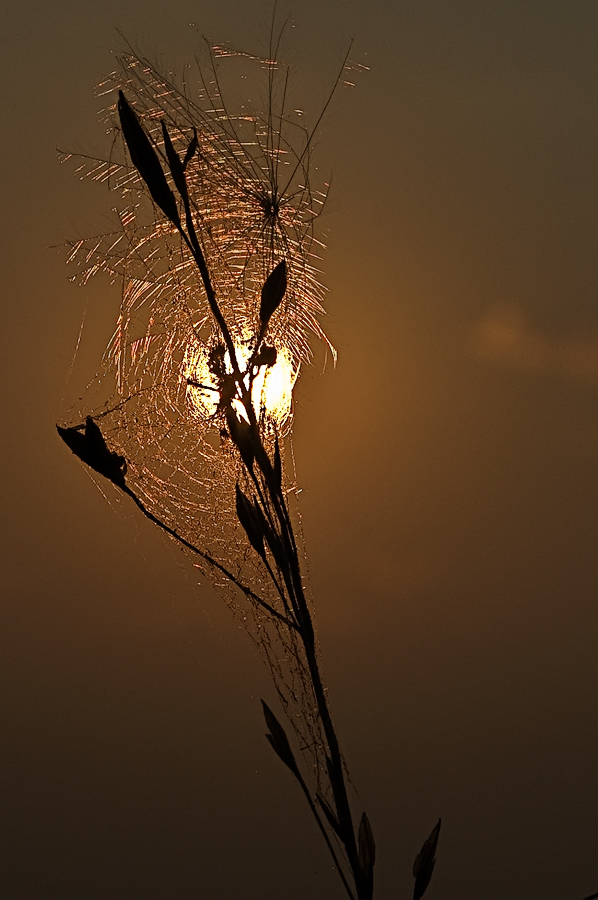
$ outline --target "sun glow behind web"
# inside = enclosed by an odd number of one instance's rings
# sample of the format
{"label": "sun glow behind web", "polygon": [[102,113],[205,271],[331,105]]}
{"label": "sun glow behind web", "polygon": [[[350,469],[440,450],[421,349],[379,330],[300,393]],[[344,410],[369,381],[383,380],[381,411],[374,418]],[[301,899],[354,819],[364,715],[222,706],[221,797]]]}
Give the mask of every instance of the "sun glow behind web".
{"label": "sun glow behind web", "polygon": [[[251,396],[254,409],[258,418],[264,415],[280,428],[290,425],[293,389],[299,374],[299,365],[294,365],[291,355],[286,348],[278,349],[275,363],[268,367],[262,365],[253,380]],[[187,380],[187,397],[192,412],[197,414],[203,419],[212,417],[217,413],[220,400],[220,393],[217,382],[209,367],[209,353],[206,345],[201,345],[187,352],[183,367]],[[244,343],[235,347],[238,362],[241,368],[245,369],[251,354],[250,347]],[[241,418],[247,419],[245,410],[240,400],[234,400],[233,405]],[[224,360],[227,371],[232,372],[229,355],[227,351]],[[249,388],[249,373],[245,378],[245,383]]]}

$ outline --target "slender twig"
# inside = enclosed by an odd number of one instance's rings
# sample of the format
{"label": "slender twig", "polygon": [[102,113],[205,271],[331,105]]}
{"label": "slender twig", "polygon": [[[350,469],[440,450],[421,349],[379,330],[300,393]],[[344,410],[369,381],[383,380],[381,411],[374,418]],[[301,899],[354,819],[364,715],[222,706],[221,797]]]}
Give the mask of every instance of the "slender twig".
{"label": "slender twig", "polygon": [[354,896],[352,892],[337,858],[336,853],[316,806],[314,803],[308,788],[303,778],[298,771],[295,774],[303,791],[311,811],[323,836],[339,875],[351,900],[355,900]]}
{"label": "slender twig", "polygon": [[[331,717],[318,665],[313,625],[303,589],[296,543],[285,499],[272,474],[268,458],[260,438],[256,456],[264,477],[265,484],[277,518],[287,565],[283,568],[283,575],[298,622],[319,714],[327,743],[331,772],[330,781],[339,821],[341,838],[351,867],[359,900],[370,900],[371,891],[361,867],[345,780],[343,763],[338,740]],[[250,473],[258,489],[263,508],[268,506],[252,469]]]}
{"label": "slender twig", "polygon": [[230,580],[250,599],[290,628],[298,630],[297,624],[279,612],[256,594],[209,554],[199,549],[154,515],[127,485],[122,489],[132,499],[143,515],[187,549],[198,555],[206,562],[224,575]]}

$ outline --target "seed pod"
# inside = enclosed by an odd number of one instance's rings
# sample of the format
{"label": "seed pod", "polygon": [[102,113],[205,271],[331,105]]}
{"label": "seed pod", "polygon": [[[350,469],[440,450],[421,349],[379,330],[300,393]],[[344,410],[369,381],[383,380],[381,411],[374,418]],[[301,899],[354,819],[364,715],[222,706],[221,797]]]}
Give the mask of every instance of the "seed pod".
{"label": "seed pod", "polygon": [[272,529],[262,513],[261,509],[258,510],[261,520],[267,546],[273,557],[278,568],[283,572],[288,566],[288,558],[285,552],[283,544],[276,532]]}
{"label": "seed pod", "polygon": [[441,819],[439,819],[437,824],[434,828],[429,836],[424,843],[414,862],[413,871],[415,882],[413,900],[419,900],[424,894],[430,882],[435,864],[435,855],[441,824]]}
{"label": "seed pod", "polygon": [[252,546],[263,560],[265,559],[264,538],[264,533],[261,526],[261,521],[255,514],[255,509],[254,505],[241,490],[238,484],[236,486],[236,510],[239,521],[245,531]]}
{"label": "seed pod", "polygon": [[287,737],[284,729],[266,703],[262,700],[262,704],[265,720],[270,732],[266,736],[274,750],[284,764],[299,778],[299,771]]}
{"label": "seed pod", "polygon": [[264,332],[272,315],[280,304],[286,291],[287,284],[286,261],[283,259],[274,269],[267,278],[261,292],[260,319],[262,333]]}
{"label": "seed pod", "polygon": [[193,156],[196,152],[198,147],[198,141],[196,128],[194,126],[193,131],[193,137],[187,149],[182,165],[184,171]]}
{"label": "seed pod", "polygon": [[84,432],[82,430],[83,426],[66,428],[57,427],[58,434],[76,456],[92,469],[107,478],[120,488],[125,489],[126,462],[125,457],[109,450],[99,427],[89,415],[86,420]]}
{"label": "seed pod", "polygon": [[283,568],[285,560],[280,540],[271,526],[255,498],[251,501],[236,484],[236,510],[239,521],[243,527],[251,544],[262,559],[266,560],[265,542],[279,568]]}
{"label": "seed pod", "polygon": [[119,91],[118,112],[123,133],[132,161],[146,185],[153,200],[171,222],[179,228],[180,220],[175,197],[168,185],[157,154],[150,141],[136,114],[126,99],[122,91]]}

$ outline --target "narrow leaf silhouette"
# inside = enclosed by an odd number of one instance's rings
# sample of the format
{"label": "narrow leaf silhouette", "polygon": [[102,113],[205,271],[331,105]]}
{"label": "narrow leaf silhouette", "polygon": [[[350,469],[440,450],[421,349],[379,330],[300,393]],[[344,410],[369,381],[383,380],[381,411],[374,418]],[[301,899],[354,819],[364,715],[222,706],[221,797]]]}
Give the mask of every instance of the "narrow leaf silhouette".
{"label": "narrow leaf silhouette", "polygon": [[253,504],[236,484],[236,510],[239,521],[244,529],[251,544],[262,559],[265,559],[264,538],[264,533],[261,526],[261,522],[255,513],[255,508]]}
{"label": "narrow leaf silhouette", "polygon": [[193,137],[189,145],[184,158],[182,165],[184,170],[186,169],[187,165],[196,152],[198,148],[198,144],[197,131],[195,127],[193,129]]}
{"label": "narrow leaf silhouette", "polygon": [[375,843],[372,830],[366,813],[364,812],[361,818],[358,837],[359,858],[363,871],[370,877],[372,876],[375,859]]}
{"label": "narrow leaf silhouette", "polygon": [[413,870],[415,881],[413,900],[419,900],[424,894],[430,882],[435,864],[435,855],[441,824],[441,819],[439,819],[437,824],[434,828],[429,836],[424,843],[414,863]]}

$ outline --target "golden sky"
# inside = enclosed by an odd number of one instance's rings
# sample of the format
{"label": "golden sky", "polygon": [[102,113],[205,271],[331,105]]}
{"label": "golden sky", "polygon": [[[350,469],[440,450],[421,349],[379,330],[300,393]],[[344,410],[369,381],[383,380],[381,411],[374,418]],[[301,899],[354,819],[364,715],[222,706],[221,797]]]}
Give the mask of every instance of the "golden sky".
{"label": "golden sky", "polygon": [[[304,90],[304,108],[318,109],[352,36],[352,57],[372,70],[337,98],[317,140],[319,174],[333,183],[321,224],[326,240],[327,331],[339,352],[338,366],[322,374],[323,352],[297,385],[294,442],[324,672],[351,775],[379,843],[378,897],[409,896],[413,858],[440,814],[444,822],[429,900],[579,900],[598,890],[597,641],[598,627],[598,178],[598,8],[591,2],[307,2],[296,7],[283,54]],[[103,231],[110,221],[110,195],[56,162],[55,148],[95,150],[109,146],[93,91],[126,38],[166,66],[191,61],[201,35],[261,54],[267,46],[272,4],[229,0],[204,8],[188,0],[10,6],[0,14],[3,78],[2,378],[4,403],[1,652],[3,810],[0,839],[6,900],[119,900],[205,897],[211,900],[328,900],[343,896],[300,796],[265,740],[258,698],[275,701],[266,673],[245,634],[184,559],[111,491],[104,496],[55,435],[54,423],[93,376],[118,309],[119,289],[100,278],[78,288],[53,247],[67,238]],[[85,319],[75,366],[70,363]]]}

